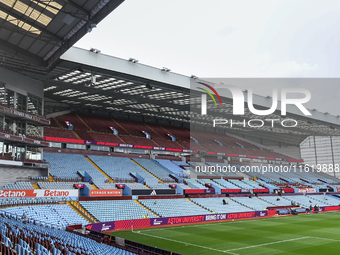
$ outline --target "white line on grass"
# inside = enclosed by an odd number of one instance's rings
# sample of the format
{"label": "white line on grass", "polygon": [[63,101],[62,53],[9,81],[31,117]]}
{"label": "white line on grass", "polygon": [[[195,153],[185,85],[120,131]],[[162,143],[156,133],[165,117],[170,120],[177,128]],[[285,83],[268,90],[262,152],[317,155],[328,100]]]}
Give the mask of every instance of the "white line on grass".
{"label": "white line on grass", "polygon": [[303,239],[312,238],[324,240],[335,242],[340,242],[340,240],[326,238],[311,236],[305,236],[307,237],[302,237],[298,238],[285,240],[262,244],[250,246],[238,248],[226,250],[224,251],[227,252],[239,250],[251,248],[254,248],[268,245],[280,243],[294,241]]}
{"label": "white line on grass", "polygon": [[326,238],[311,236],[308,237],[313,238],[324,240],[336,242],[340,242],[340,240]]}
{"label": "white line on grass", "polygon": [[261,244],[257,245],[250,246],[238,248],[226,250],[224,251],[227,252],[239,250],[245,249],[252,248],[260,247],[268,245],[280,243],[294,241],[303,239],[312,238],[309,236],[305,237],[303,237],[291,239],[279,241],[268,243]]}
{"label": "white line on grass", "polygon": [[179,243],[183,244],[197,247],[211,250],[220,252],[227,253],[234,255],[238,255],[239,254],[235,253],[227,251],[220,250],[212,248],[199,245],[194,244],[181,241],[171,239],[163,237],[151,235],[149,234],[139,232],[135,232],[135,230],[133,233],[139,234],[155,238],[157,238],[165,240]]}

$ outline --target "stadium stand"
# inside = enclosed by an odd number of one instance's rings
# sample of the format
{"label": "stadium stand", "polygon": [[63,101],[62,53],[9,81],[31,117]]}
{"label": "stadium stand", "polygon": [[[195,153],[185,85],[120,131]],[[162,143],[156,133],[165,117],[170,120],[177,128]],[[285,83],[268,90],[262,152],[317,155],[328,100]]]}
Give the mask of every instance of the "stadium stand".
{"label": "stadium stand", "polygon": [[[191,131],[177,127],[163,126],[156,125],[118,119],[111,119],[106,117],[92,116],[70,113],[69,114],[61,115],[51,119],[53,126],[44,128],[44,135],[47,136],[89,140],[104,141],[142,145],[167,147],[181,149],[188,149],[202,151],[210,151],[228,153],[246,154],[267,157],[285,158],[287,157],[278,153],[266,150],[247,142],[236,139],[236,138],[221,134],[212,134],[197,130]],[[74,127],[74,132],[70,131],[64,121],[70,121]],[[119,136],[114,136],[109,128],[111,126],[118,130]],[[142,131],[143,129],[151,135],[151,139],[146,139]],[[178,140],[175,142],[171,141],[167,134],[171,134]],[[197,144],[191,140],[190,135],[200,142]],[[215,140],[217,140],[223,144],[221,147]],[[55,120],[61,124],[59,126]]]}
{"label": "stadium stand", "polygon": [[61,227],[65,230],[67,226],[79,224],[86,225],[90,223],[84,219],[71,208],[65,204],[56,205],[47,205],[35,206],[19,207],[7,208],[0,211],[5,212],[15,215],[22,216],[24,213],[29,219],[41,222],[41,224],[47,223]]}
{"label": "stadium stand", "polygon": [[[251,211],[253,210],[248,207],[244,206],[230,199],[225,198],[226,197],[222,197],[218,198],[193,198],[190,200],[204,208],[208,209],[210,211],[215,211],[216,213],[220,213],[241,212],[246,212]],[[228,203],[224,205],[222,201],[223,201],[223,198]]]}
{"label": "stadium stand", "polygon": [[241,188],[237,186],[232,183],[227,181],[223,179],[213,179],[213,181],[217,183],[223,187],[227,189],[239,189]]}
{"label": "stadium stand", "polygon": [[83,207],[100,221],[102,222],[111,221],[125,220],[136,219],[142,219],[144,215],[149,215],[151,218],[151,212],[141,206],[136,202],[132,200],[109,200],[107,201],[81,201],[79,202]]}
{"label": "stadium stand", "polygon": [[44,153],[44,158],[51,164],[50,173],[51,175],[60,179],[65,179],[80,178],[77,172],[85,172],[91,177],[94,184],[99,184],[107,182],[107,178],[100,172],[82,155],[68,154]]}
{"label": "stadium stand", "polygon": [[2,165],[4,166],[0,166],[0,172],[1,176],[0,181],[0,187],[11,183],[15,183],[18,179],[22,179],[20,178],[26,179],[29,177],[39,177],[45,175],[47,175],[46,171],[43,171],[39,169],[32,169],[24,167],[19,168],[15,168],[8,166]]}
{"label": "stadium stand", "polygon": [[183,173],[183,169],[177,165],[177,164],[169,160],[163,159],[157,159],[156,161],[161,164],[161,165],[169,170],[173,173],[181,177],[188,177],[187,175]]}
{"label": "stadium stand", "polygon": [[183,199],[179,198],[177,199],[153,199],[139,200],[139,202],[154,212],[162,217],[173,217],[177,216],[198,215],[202,215],[211,213],[208,210],[196,205],[190,201],[186,199]]}
{"label": "stadium stand", "polygon": [[21,189],[34,189],[33,185],[29,182],[16,182],[13,184],[8,184],[0,188],[1,189],[10,189],[8,190],[16,189],[14,190]]}
{"label": "stadium stand", "polygon": [[186,184],[190,187],[194,189],[205,189],[205,186],[192,179],[185,179]]}
{"label": "stadium stand", "polygon": [[173,179],[169,177],[169,175],[171,172],[171,171],[164,167],[156,161],[151,159],[147,159],[135,158],[133,160],[146,169],[162,181],[165,182],[174,182],[174,180]]}
{"label": "stadium stand", "polygon": [[231,199],[236,202],[239,203],[244,206],[256,211],[261,211],[268,207],[273,206],[273,205],[263,200],[259,199],[256,197],[252,197],[245,196],[247,197],[232,197]]}
{"label": "stadium stand", "polygon": [[135,255],[133,253],[126,251],[101,243],[99,243],[94,240],[58,229],[22,222],[18,220],[14,217],[4,212],[0,212],[1,216],[0,227],[2,231],[1,239],[2,239],[0,251],[5,254],[33,254],[41,255],[50,254],[56,255],[67,254],[84,254],[91,255],[89,254],[98,255],[108,254],[119,255]]}
{"label": "stadium stand", "polygon": [[146,184],[158,183],[159,180],[140,167],[129,158],[119,157],[111,157],[95,156],[89,155],[89,158],[107,174],[114,180],[118,182],[122,182],[127,181],[133,182],[136,180],[130,174],[136,174],[138,175],[143,179],[139,181],[144,183],[144,180]]}

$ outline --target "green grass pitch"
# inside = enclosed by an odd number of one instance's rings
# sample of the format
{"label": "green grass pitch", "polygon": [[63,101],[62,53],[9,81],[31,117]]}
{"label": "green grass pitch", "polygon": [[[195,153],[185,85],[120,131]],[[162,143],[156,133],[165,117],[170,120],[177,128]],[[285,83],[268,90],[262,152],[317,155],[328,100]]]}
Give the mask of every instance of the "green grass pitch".
{"label": "green grass pitch", "polygon": [[259,219],[192,225],[159,228],[130,231],[114,232],[112,234],[126,239],[154,246],[186,255],[216,255],[221,254],[244,255],[262,255],[287,254],[311,255],[315,254],[320,255],[335,255],[340,254],[340,212],[334,212],[330,213],[309,214],[294,216],[285,216]]}

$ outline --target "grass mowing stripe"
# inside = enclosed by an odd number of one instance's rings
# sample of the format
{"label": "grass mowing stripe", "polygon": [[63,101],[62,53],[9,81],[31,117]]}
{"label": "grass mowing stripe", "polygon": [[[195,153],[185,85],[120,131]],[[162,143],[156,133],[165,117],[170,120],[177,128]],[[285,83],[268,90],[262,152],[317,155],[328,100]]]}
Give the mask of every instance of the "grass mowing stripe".
{"label": "grass mowing stripe", "polygon": [[185,242],[177,240],[175,240],[158,236],[154,236],[149,234],[137,232],[133,231],[133,233],[139,234],[155,238],[157,238],[165,240],[179,243],[183,244],[197,247],[211,250],[221,252],[227,253],[229,254],[238,255],[238,254],[227,251],[220,250],[208,247],[198,245]]}
{"label": "grass mowing stripe", "polygon": [[312,237],[306,236],[308,237],[303,237],[291,239],[278,241],[269,243],[267,243],[256,245],[245,247],[238,248],[227,250],[224,251],[227,252],[239,250],[252,248],[264,246],[269,245],[280,243],[294,241],[302,239],[310,238]]}

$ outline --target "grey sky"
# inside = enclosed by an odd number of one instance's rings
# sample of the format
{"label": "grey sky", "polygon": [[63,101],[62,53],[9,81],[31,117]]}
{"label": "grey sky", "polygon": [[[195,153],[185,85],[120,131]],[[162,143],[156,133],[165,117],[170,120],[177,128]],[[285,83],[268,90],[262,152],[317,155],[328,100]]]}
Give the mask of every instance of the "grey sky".
{"label": "grey sky", "polygon": [[[336,0],[255,0],[210,0],[126,0],[91,32],[78,42],[76,46],[87,49],[92,47],[97,48],[106,54],[127,59],[131,57],[138,59],[140,63],[158,67],[168,67],[174,72],[186,75],[192,74],[201,77],[339,77],[340,57],[339,49],[340,41],[340,2]],[[323,103],[312,107],[335,114],[340,114],[336,103],[339,90],[335,88],[331,89],[329,94],[322,88],[322,98],[317,91],[313,93],[316,97],[314,102],[321,102],[332,96],[332,103]]]}

